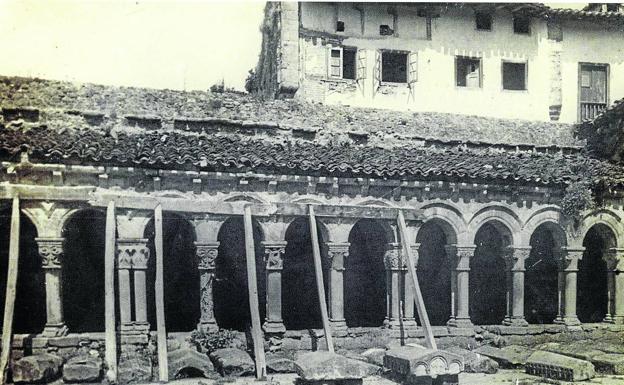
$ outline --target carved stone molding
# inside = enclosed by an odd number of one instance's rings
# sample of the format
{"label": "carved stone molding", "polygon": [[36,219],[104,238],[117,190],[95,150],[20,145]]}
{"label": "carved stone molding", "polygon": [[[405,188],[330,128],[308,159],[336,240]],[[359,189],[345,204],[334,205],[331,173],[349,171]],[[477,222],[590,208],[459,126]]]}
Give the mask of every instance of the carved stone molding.
{"label": "carved stone molding", "polygon": [[520,247],[508,247],[504,256],[503,257],[506,265],[506,269],[510,271],[525,271],[525,261],[529,258],[532,247],[528,246],[522,246]]}
{"label": "carved stone molding", "polygon": [[582,259],[585,247],[573,248],[563,247],[561,255],[560,253],[559,266],[560,270],[563,271],[573,272],[578,271],[578,262]]}
{"label": "carved stone molding", "polygon": [[34,238],[38,245],[38,249],[41,259],[42,268],[47,269],[60,269],[62,261],[63,249],[64,238]]}
{"label": "carved stone molding", "polygon": [[386,251],[384,255],[384,264],[386,270],[400,270],[402,266],[401,245],[398,243],[389,243]]}
{"label": "carved stone molding", "polygon": [[196,250],[196,255],[198,259],[198,270],[214,270],[216,267],[216,261],[218,254],[218,248],[221,242],[207,242],[205,243],[195,242]]}
{"label": "carved stone molding", "polygon": [[283,258],[285,250],[287,243],[286,241],[270,242],[265,242],[261,242],[265,250],[265,254],[266,270],[283,270]]}
{"label": "carved stone molding", "polygon": [[349,251],[350,243],[344,242],[336,243],[338,242],[329,242],[326,243],[328,250],[328,257],[331,262],[331,269],[333,270],[340,271],[344,270],[344,260],[349,256]]}
{"label": "carved stone molding", "polygon": [[470,260],[474,255],[475,249],[476,251],[476,246],[472,245],[455,245],[456,255],[456,271],[470,271]]}
{"label": "carved stone molding", "polygon": [[147,246],[148,240],[140,238],[138,239],[117,239],[117,265],[119,269],[128,269],[132,268],[137,269],[147,269],[147,264],[149,260],[150,252]]}

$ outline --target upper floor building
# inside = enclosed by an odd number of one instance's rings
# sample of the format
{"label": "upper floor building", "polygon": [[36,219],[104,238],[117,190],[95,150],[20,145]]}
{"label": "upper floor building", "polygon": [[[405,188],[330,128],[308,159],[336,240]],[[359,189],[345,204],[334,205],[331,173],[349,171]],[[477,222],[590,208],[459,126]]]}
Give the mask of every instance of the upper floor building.
{"label": "upper floor building", "polygon": [[328,3],[306,2],[267,3],[263,28],[263,47],[257,70],[260,91],[267,96],[284,95],[327,104],[382,108],[424,112],[446,112],[460,114],[570,123],[593,118],[624,94],[624,15],[614,10],[585,10],[553,9],[537,4]]}

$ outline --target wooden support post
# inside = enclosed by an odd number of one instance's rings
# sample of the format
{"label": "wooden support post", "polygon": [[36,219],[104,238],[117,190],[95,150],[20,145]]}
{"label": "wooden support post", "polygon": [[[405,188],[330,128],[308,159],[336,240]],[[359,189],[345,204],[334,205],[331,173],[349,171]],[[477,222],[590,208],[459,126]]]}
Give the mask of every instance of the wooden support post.
{"label": "wooden support post", "polygon": [[426,309],[424,303],[421,291],[419,285],[417,275],[411,254],[411,250],[407,235],[407,229],[404,217],[403,212],[399,210],[397,219],[403,250],[410,276],[412,280],[416,303],[416,308],[422,325],[424,330],[425,341],[428,348],[435,350],[437,350],[437,346],[435,341]]}
{"label": "wooden support post", "polygon": [[112,383],[117,383],[117,344],[115,326],[115,290],[114,285],[115,265],[116,243],[116,232],[115,201],[110,201],[107,207],[107,211],[105,237],[105,275],[104,279],[105,283],[105,360],[108,368],[107,375],[108,380]]}
{"label": "wooden support post", "polygon": [[155,291],[156,314],[157,324],[157,342],[158,356],[159,376],[160,382],[167,382],[169,378],[168,369],[167,342],[167,338],[165,320],[164,297],[163,258],[163,228],[162,230],[163,221],[162,206],[158,205],[155,209],[154,223],[155,225],[155,240],[156,268]]}
{"label": "wooden support post", "polygon": [[334,349],[327,309],[325,292],[319,243],[315,216],[313,207],[310,204],[309,209],[309,216],[311,236],[313,254],[316,278],[317,288],[318,293],[324,332],[327,344],[328,350],[333,353]]}
{"label": "wooden support post", "polygon": [[244,208],[244,226],[247,274],[250,311],[252,323],[252,337],[254,348],[254,352],[256,368],[256,379],[263,380],[266,376],[266,368],[263,337],[261,330],[261,324],[259,310],[259,304],[257,284],[255,250],[251,212],[251,207],[247,204]]}
{"label": "wooden support post", "polygon": [[10,357],[11,351],[13,331],[12,329],[13,323],[15,299],[16,295],[16,287],[18,275],[19,246],[20,226],[19,203],[19,198],[14,196],[12,204],[12,210],[9,251],[9,256],[5,302],[3,326],[2,331],[2,350],[0,356],[0,384],[6,383],[8,365]]}

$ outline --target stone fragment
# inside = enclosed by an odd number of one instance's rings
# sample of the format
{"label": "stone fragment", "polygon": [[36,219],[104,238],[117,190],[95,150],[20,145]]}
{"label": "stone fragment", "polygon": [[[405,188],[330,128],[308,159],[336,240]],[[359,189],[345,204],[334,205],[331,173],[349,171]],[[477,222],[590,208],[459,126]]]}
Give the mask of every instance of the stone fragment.
{"label": "stone fragment", "polygon": [[247,352],[234,348],[226,348],[217,350],[211,353],[210,356],[216,370],[223,376],[240,376],[253,373],[255,369],[255,365],[254,362]]}
{"label": "stone fragment", "polygon": [[526,362],[525,370],[527,374],[535,375],[558,380],[571,381],[581,381],[593,378],[595,375],[594,365],[587,361],[562,355],[560,354],[540,350],[533,353]]}
{"label": "stone fragment", "polygon": [[440,375],[452,375],[459,374],[463,369],[464,365],[461,356],[441,350],[435,350],[414,346],[404,346],[387,351],[384,360],[384,367],[401,376],[407,376],[412,375],[416,377],[420,377],[425,376],[434,378]]}
{"label": "stone fragment", "polygon": [[624,354],[608,353],[603,354],[594,356],[590,361],[593,363],[597,372],[608,374],[620,375],[624,374]]}
{"label": "stone fragment", "polygon": [[383,358],[386,354],[386,350],[381,348],[371,348],[361,353],[361,357],[362,356],[366,358],[368,363],[373,364],[379,366],[383,366]]}
{"label": "stone fragment", "polygon": [[63,367],[63,380],[68,383],[75,382],[93,382],[99,380],[102,370],[102,363],[99,357],[91,355],[83,355],[71,358],[70,358]]}
{"label": "stone fragment", "polygon": [[465,372],[472,373],[480,373],[493,374],[497,372],[499,367],[498,363],[489,357],[479,354],[469,350],[453,346],[446,349],[449,352],[461,356],[464,362]]}
{"label": "stone fragment", "polygon": [[315,352],[310,352],[299,355],[295,363],[298,375],[305,381],[327,381],[350,380],[359,380],[365,377],[380,373],[380,368],[374,365],[359,361],[347,358],[338,354],[325,351],[317,351]]}
{"label": "stone fragment", "polygon": [[206,378],[214,377],[214,367],[208,356],[190,348],[186,348],[180,349],[168,353],[168,370],[170,379],[185,377],[185,370],[194,369],[198,371]]}
{"label": "stone fragment", "polygon": [[46,353],[42,354],[38,354],[25,357],[15,362],[12,368],[13,382],[26,382],[30,383],[45,382],[49,382],[55,379],[59,376],[61,365],[64,363],[62,358],[52,354]]}
{"label": "stone fragment", "polygon": [[120,358],[118,369],[118,382],[122,384],[150,381],[152,377],[152,361],[148,356],[133,355],[132,357],[124,358]]}
{"label": "stone fragment", "polygon": [[513,368],[523,366],[527,361],[528,357],[532,354],[534,350],[525,347],[514,345],[502,348],[503,349],[493,347],[488,345],[484,345],[474,350],[474,352],[488,357],[494,360],[503,368]]}
{"label": "stone fragment", "polygon": [[592,348],[587,347],[593,345],[588,344],[581,346],[577,344],[573,343],[558,343],[554,342],[552,343],[547,343],[542,345],[540,350],[544,350],[580,359],[591,361],[593,357],[605,354],[603,351]]}
{"label": "stone fragment", "polygon": [[295,361],[282,356],[272,355],[267,355],[266,360],[267,371],[270,373],[296,373],[296,368]]}

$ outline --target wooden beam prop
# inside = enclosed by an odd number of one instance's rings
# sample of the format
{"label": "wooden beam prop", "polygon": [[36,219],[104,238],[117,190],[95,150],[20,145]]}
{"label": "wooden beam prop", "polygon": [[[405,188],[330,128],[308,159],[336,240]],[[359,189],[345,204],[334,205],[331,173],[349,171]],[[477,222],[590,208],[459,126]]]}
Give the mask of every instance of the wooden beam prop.
{"label": "wooden beam prop", "polygon": [[414,297],[416,301],[416,308],[424,330],[425,342],[428,348],[435,350],[437,350],[437,346],[433,334],[432,330],[419,285],[416,270],[413,261],[407,234],[407,228],[404,216],[402,211],[399,211],[397,221],[404,255],[406,259],[408,271],[412,281],[414,293]]}
{"label": "wooden beam prop", "polygon": [[164,268],[163,243],[163,217],[162,208],[159,204],[155,209],[154,217],[155,231],[155,240],[156,268],[155,291],[156,314],[157,324],[157,339],[159,378],[161,382],[166,382],[169,380],[168,367],[167,344],[167,339],[165,319],[164,298],[164,281],[163,272]]}
{"label": "wooden beam prop", "polygon": [[105,287],[105,360],[108,368],[107,377],[111,383],[117,383],[117,345],[115,325],[115,289],[114,285],[116,242],[116,230],[115,203],[111,200],[107,208],[105,239],[105,275],[104,279]]}
{"label": "wooden beam prop", "polygon": [[310,226],[312,247],[315,270],[317,287],[324,331],[328,349],[332,354],[334,351],[333,341],[329,323],[324,284],[321,259],[319,243],[316,221],[314,210],[311,204],[309,207],[309,220]]}
{"label": "wooden beam prop", "polygon": [[19,250],[20,223],[19,206],[19,198],[14,196],[12,204],[12,210],[10,234],[9,257],[7,279],[7,284],[5,296],[5,301],[4,316],[2,332],[2,350],[0,356],[0,384],[6,384],[7,372],[11,351],[13,332],[12,328],[13,324],[14,310],[18,272]]}
{"label": "wooden beam prop", "polygon": [[261,330],[261,324],[259,310],[259,303],[257,285],[256,269],[255,248],[253,234],[251,207],[247,204],[244,208],[244,222],[245,244],[248,288],[249,298],[249,302],[252,324],[252,337],[254,348],[254,352],[256,368],[256,379],[263,380],[266,376],[266,367],[263,336]]}

